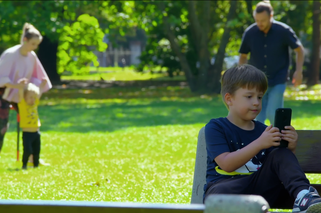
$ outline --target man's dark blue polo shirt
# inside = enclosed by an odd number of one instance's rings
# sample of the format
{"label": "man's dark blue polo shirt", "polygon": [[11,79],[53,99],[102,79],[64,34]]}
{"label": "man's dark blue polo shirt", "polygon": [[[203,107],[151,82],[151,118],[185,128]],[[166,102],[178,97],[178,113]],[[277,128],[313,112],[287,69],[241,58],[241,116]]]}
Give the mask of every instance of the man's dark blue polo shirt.
{"label": "man's dark blue polo shirt", "polygon": [[289,47],[294,49],[301,45],[301,43],[294,32],[291,27],[281,22],[273,20],[272,25],[270,29],[267,34],[259,30],[256,23],[253,24],[246,29],[243,35],[241,46],[238,53],[245,54],[251,53],[249,63],[254,66],[266,73],[270,87],[279,84],[286,83],[288,76],[288,72],[290,64],[290,56]]}

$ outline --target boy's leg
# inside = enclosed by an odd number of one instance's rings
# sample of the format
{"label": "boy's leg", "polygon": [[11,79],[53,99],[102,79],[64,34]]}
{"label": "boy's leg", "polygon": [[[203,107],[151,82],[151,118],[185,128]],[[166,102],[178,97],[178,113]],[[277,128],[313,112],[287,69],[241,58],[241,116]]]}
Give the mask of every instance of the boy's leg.
{"label": "boy's leg", "polygon": [[41,140],[40,133],[39,131],[34,133],[34,138],[32,147],[33,151],[33,155],[34,167],[38,167],[39,165],[39,161],[41,145]]}
{"label": "boy's leg", "polygon": [[310,185],[309,181],[300,167],[295,155],[289,150],[285,148],[280,149],[276,149],[269,154],[262,166],[258,171],[248,176],[237,178],[232,178],[228,180],[219,182],[213,185],[206,191],[205,198],[210,194],[214,193],[229,194],[254,194],[263,196],[272,207],[278,201],[280,193],[285,196],[282,198],[282,202],[292,202],[299,192],[304,189],[308,189]]}
{"label": "boy's leg", "polygon": [[272,87],[271,88],[269,92],[269,97],[266,110],[266,116],[268,120],[269,118],[270,123],[274,125],[275,110],[278,108],[282,108],[284,105],[284,93],[286,88],[286,84],[279,84]]}
{"label": "boy's leg", "polygon": [[250,176],[235,176],[230,178],[217,181],[217,182],[212,185],[209,186],[205,193],[204,200],[204,202],[208,195],[213,194],[247,194],[246,191],[251,182],[248,181],[248,177]]}
{"label": "boy's leg", "polygon": [[27,132],[23,132],[22,134],[23,146],[23,156],[22,161],[23,165],[22,168],[25,169],[27,168],[27,165],[30,154],[31,156],[32,150],[32,142],[33,138],[31,133]]}
{"label": "boy's leg", "polygon": [[[300,191],[309,188],[310,184],[309,180],[306,178],[305,174],[301,168],[298,161],[296,157],[289,149],[285,148],[276,148],[270,153],[263,163],[262,167],[255,173],[251,176],[251,180],[253,183],[253,189],[255,194],[259,194],[263,196],[268,202],[272,204],[277,201],[276,196],[283,188],[287,191],[291,198],[294,200]],[[276,190],[278,193],[274,194]]]}

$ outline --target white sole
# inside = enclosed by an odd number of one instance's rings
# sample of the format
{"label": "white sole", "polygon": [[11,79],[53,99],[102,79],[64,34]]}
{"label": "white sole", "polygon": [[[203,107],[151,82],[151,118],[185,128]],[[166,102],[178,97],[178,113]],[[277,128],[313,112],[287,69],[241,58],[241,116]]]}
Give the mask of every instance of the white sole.
{"label": "white sole", "polygon": [[314,204],[308,207],[308,210],[307,208],[306,213],[321,213],[321,203],[318,203]]}

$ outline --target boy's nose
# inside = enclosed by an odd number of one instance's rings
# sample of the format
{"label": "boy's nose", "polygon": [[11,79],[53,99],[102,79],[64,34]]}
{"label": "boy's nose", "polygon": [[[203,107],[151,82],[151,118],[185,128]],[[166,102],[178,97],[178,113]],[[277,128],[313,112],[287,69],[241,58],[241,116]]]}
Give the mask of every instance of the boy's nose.
{"label": "boy's nose", "polygon": [[260,102],[259,100],[255,100],[253,103],[253,105],[258,106]]}

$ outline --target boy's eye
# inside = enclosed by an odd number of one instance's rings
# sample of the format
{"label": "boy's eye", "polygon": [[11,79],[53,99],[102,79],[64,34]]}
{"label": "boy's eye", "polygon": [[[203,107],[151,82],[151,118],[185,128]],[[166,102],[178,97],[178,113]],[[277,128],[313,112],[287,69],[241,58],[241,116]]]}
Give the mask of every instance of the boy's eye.
{"label": "boy's eye", "polygon": [[251,98],[253,96],[247,96],[247,98]]}

